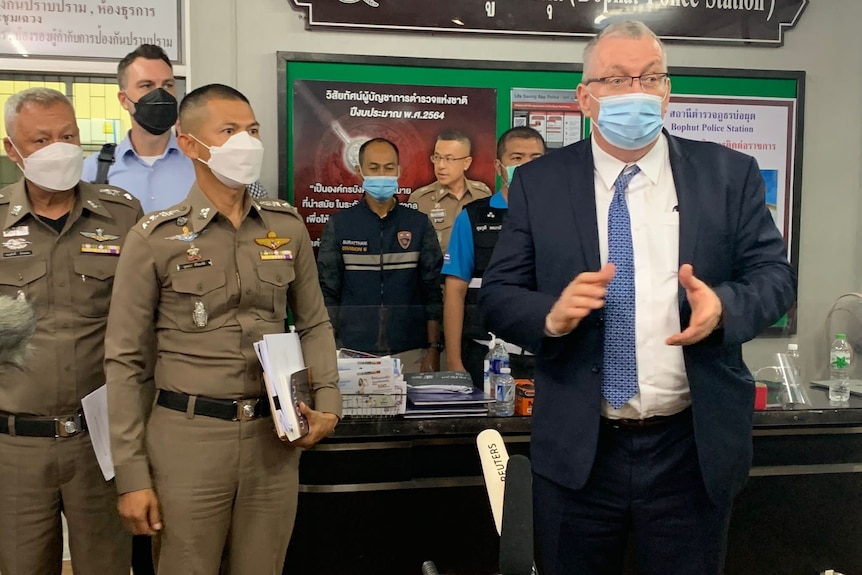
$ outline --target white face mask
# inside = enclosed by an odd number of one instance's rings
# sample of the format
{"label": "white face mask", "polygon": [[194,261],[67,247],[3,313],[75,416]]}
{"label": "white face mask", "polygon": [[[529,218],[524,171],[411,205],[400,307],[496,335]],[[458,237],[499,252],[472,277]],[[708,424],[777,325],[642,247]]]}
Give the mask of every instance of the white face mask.
{"label": "white face mask", "polygon": [[[42,189],[49,192],[60,192],[72,189],[77,185],[81,178],[83,167],[83,149],[78,145],[62,142],[56,142],[40,149],[23,159],[23,171],[25,178]],[[10,139],[13,147],[19,155],[24,156]]]}
{"label": "white face mask", "polygon": [[215,177],[225,185],[235,189],[242,188],[259,180],[263,161],[264,149],[260,140],[251,136],[246,130],[232,135],[222,146],[208,146],[192,134],[188,134],[210,150],[210,158],[208,162],[198,158],[203,163],[208,165]]}

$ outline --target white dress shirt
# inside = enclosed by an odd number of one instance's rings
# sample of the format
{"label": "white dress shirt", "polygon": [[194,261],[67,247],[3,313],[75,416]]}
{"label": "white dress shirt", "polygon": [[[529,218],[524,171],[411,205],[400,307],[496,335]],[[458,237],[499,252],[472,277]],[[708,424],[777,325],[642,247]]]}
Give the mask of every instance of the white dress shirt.
{"label": "white dress shirt", "polygon": [[[681,347],[667,345],[664,340],[680,331],[678,295],[679,241],[679,217],[677,196],[670,165],[666,137],[662,134],[654,147],[635,164],[642,170],[632,179],[625,194],[631,222],[635,275],[636,307],[635,331],[639,392],[627,403],[618,410],[612,408],[606,400],[602,399],[602,413],[605,417],[642,419],[658,415],[671,415],[683,410],[692,403]],[[594,163],[596,206],[600,255],[603,266],[608,260],[608,215],[614,192],[614,182],[628,165],[603,151],[592,139]]]}

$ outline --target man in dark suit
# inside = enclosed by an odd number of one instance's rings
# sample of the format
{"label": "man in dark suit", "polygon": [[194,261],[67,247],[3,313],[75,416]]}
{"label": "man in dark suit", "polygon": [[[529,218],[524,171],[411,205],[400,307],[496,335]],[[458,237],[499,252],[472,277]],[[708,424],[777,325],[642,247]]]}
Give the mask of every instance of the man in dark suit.
{"label": "man in dark suit", "polygon": [[754,392],[753,380],[742,359],[741,346],[783,315],[795,298],[795,276],[786,258],[784,243],[766,208],[764,184],[755,159],[718,145],[675,138],[661,130],[670,90],[663,47],[653,33],[638,21],[608,25],[585,49],[583,82],[577,87],[580,107],[592,123],[592,137],[519,167],[510,190],[510,210],[479,296],[488,327],[506,340],[538,353],[532,441],[536,526],[544,574],[620,574],[627,536],[634,535],[639,574],[715,575],[722,572],[731,502],[745,481],[751,464],[751,420]]}

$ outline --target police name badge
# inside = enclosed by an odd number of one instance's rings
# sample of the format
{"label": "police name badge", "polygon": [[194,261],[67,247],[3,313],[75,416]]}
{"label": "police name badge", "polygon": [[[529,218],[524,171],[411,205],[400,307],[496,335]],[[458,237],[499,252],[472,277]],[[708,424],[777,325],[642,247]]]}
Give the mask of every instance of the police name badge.
{"label": "police name badge", "polygon": [[445,220],[446,212],[444,208],[435,208],[430,211],[429,217],[436,223],[441,223]]}

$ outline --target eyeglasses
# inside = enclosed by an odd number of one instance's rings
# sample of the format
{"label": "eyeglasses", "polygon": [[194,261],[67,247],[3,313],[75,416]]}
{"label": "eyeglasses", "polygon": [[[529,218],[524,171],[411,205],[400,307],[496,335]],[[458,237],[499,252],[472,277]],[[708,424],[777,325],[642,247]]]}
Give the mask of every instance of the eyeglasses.
{"label": "eyeglasses", "polygon": [[430,160],[432,164],[436,164],[441,162],[447,165],[452,165],[455,161],[464,160],[470,156],[457,157],[447,156],[442,156],[435,154],[430,156]]}
{"label": "eyeglasses", "polygon": [[653,73],[637,76],[610,76],[585,80],[585,85],[598,82],[602,84],[611,91],[621,91],[629,89],[633,86],[634,80],[638,80],[642,89],[646,91],[654,91],[662,89],[669,76],[669,73]]}

